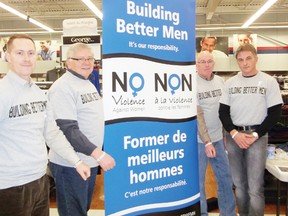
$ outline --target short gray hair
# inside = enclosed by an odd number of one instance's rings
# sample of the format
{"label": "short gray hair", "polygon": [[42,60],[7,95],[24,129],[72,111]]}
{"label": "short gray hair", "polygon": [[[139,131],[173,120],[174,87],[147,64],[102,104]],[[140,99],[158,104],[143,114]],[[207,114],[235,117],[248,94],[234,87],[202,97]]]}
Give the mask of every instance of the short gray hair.
{"label": "short gray hair", "polygon": [[66,55],[67,59],[75,57],[74,56],[75,52],[81,49],[89,49],[93,55],[92,47],[90,45],[83,43],[75,43],[71,45],[70,45],[67,51]]}

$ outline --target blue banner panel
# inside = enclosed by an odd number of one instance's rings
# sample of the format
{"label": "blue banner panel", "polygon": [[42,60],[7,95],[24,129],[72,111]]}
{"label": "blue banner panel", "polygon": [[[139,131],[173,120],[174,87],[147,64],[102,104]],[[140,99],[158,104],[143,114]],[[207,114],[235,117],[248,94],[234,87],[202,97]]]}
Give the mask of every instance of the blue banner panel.
{"label": "blue banner panel", "polygon": [[103,3],[103,46],[105,39],[109,45],[103,47],[103,54],[116,53],[136,54],[143,55],[170,61],[188,62],[195,58],[195,30],[195,1],[187,0],[183,0],[179,1],[175,0],[152,0],[148,1],[136,0],[119,0],[115,1],[111,0],[105,0]]}
{"label": "blue banner panel", "polygon": [[104,187],[105,191],[105,215],[200,215],[199,190],[196,108],[195,63],[195,1],[187,0],[181,2],[177,1],[118,1],[104,0],[103,5],[103,94],[105,110],[105,130],[104,145],[105,151],[112,155],[116,161],[116,167],[112,170],[105,173]]}
{"label": "blue banner panel", "polygon": [[198,179],[198,159],[196,134],[192,133],[196,128],[196,120],[190,120],[186,122],[173,123],[138,121],[107,125],[105,140],[109,143],[115,143],[108,152],[113,155],[120,155],[117,159],[117,168],[105,173],[105,204],[108,215],[118,211],[118,215],[139,215],[151,212],[169,211],[175,209],[184,208],[198,202],[199,194],[199,185],[195,178]]}

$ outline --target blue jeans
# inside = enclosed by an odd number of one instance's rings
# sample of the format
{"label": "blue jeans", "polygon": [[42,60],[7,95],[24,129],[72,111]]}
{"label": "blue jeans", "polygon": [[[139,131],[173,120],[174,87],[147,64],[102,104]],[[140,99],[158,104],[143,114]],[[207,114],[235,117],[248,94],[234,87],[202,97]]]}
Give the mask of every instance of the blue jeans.
{"label": "blue jeans", "polygon": [[217,181],[218,195],[218,204],[221,216],[236,216],[236,208],[235,199],[232,187],[232,181],[231,177],[229,164],[227,155],[225,151],[223,140],[221,140],[213,143],[216,151],[216,158],[207,158],[205,151],[205,147],[203,143],[198,143],[199,168],[200,191],[200,195],[201,215],[205,215],[208,216],[207,209],[207,205],[205,189],[205,180],[207,165],[209,160],[211,165]]}
{"label": "blue jeans", "polygon": [[243,149],[239,148],[232,138],[228,134],[227,139],[227,147],[229,160],[231,168],[231,172],[234,184],[236,188],[236,198],[238,209],[240,216],[263,216],[264,214],[265,201],[264,194],[264,177],[266,158],[266,148],[268,141],[268,137],[264,136],[259,139],[247,149]]}
{"label": "blue jeans", "polygon": [[50,162],[50,166],[51,172],[55,182],[56,188],[56,196],[58,212],[60,216],[87,216],[87,213],[90,208],[90,206],[92,199],[98,168],[99,167],[91,168],[91,175],[85,182],[77,172],[75,168],[61,166]]}

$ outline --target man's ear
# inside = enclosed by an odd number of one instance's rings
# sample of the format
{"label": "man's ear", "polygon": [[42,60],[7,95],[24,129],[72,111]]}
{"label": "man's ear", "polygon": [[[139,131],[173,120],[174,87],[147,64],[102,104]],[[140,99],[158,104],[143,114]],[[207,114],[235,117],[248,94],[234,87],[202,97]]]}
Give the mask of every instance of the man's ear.
{"label": "man's ear", "polygon": [[10,54],[11,53],[5,52],[5,58],[9,63],[11,59],[11,58]]}

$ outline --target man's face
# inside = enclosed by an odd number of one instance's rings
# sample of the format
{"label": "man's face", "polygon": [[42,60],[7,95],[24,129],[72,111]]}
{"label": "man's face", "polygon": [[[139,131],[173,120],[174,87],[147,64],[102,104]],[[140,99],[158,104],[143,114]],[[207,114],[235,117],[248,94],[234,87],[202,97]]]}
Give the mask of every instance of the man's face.
{"label": "man's face", "polygon": [[241,34],[243,35],[239,35],[238,38],[239,45],[245,44],[249,44],[251,42],[249,36],[245,34]]}
{"label": "man's face", "polygon": [[40,46],[42,50],[47,51],[48,51],[50,47],[50,43],[47,43],[47,41],[40,41]]}
{"label": "man's face", "polygon": [[206,78],[210,78],[214,68],[215,62],[214,62],[212,54],[208,53],[200,53],[198,58],[197,61],[196,65],[197,73],[202,76]]}
{"label": "man's face", "polygon": [[258,57],[254,55],[249,51],[243,51],[239,53],[237,57],[237,63],[242,72],[244,76],[250,76],[256,74],[257,71],[256,66],[258,59]]}
{"label": "man's face", "polygon": [[6,54],[7,61],[9,62],[10,68],[13,71],[17,74],[22,78],[28,81],[30,80],[30,76],[34,70],[35,68],[37,55],[36,54],[35,46],[31,40],[23,38],[18,38],[13,41],[12,45],[9,49],[9,50]]}
{"label": "man's face", "polygon": [[83,76],[87,79],[90,74],[93,70],[94,66],[94,61],[93,54],[90,49],[84,48],[82,48],[75,51],[73,58],[75,59],[68,59],[66,63],[68,68]]}
{"label": "man's face", "polygon": [[203,39],[200,43],[201,49],[201,51],[209,51],[211,53],[215,48],[216,47],[215,40],[214,38],[207,38]]}

